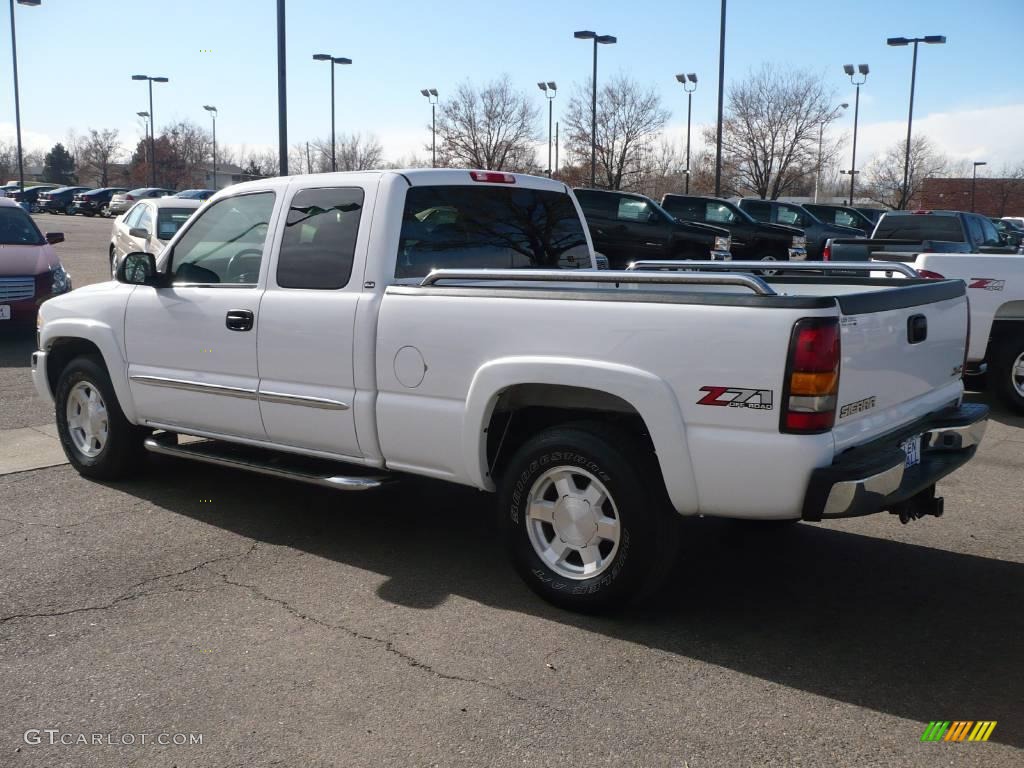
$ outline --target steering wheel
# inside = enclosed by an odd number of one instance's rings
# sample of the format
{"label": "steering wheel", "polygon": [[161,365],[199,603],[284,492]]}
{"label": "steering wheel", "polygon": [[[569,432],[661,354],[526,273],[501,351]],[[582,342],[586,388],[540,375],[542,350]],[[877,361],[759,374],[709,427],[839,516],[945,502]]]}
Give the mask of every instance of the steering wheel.
{"label": "steering wheel", "polygon": [[262,249],[251,248],[242,250],[231,256],[226,267],[226,277],[228,282],[238,283],[253,282],[257,280],[248,280],[248,273],[244,271],[246,265],[243,262],[244,257],[254,255],[260,258],[262,257]]}

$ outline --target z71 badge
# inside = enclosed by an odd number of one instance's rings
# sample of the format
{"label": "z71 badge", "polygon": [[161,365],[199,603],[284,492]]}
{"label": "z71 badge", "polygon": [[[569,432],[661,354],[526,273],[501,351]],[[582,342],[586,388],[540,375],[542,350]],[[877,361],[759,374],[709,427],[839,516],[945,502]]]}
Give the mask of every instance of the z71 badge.
{"label": "z71 badge", "polygon": [[979,289],[991,291],[1003,291],[1005,288],[1005,280],[1001,280],[989,278],[971,278],[968,287],[972,289]]}
{"label": "z71 badge", "polygon": [[768,390],[715,386],[700,387],[700,391],[709,393],[696,402],[700,405],[737,407],[763,410],[772,410],[773,406],[772,390]]}

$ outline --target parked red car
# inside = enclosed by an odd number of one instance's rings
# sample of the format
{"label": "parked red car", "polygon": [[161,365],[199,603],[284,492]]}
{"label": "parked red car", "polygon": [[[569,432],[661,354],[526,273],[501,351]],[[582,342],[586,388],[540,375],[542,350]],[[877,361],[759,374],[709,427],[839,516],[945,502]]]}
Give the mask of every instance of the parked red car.
{"label": "parked red car", "polygon": [[2,198],[0,202],[0,327],[13,323],[34,323],[39,305],[49,298],[72,290],[71,278],[64,269],[52,245],[64,241],[63,233],[42,234],[31,217],[13,200]]}

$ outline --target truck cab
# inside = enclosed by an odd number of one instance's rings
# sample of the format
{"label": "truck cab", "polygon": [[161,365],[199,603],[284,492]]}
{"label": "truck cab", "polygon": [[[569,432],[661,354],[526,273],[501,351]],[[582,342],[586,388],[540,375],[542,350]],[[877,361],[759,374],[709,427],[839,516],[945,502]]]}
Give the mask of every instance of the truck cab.
{"label": "truck cab", "polygon": [[798,227],[803,230],[807,241],[808,260],[822,260],[825,244],[829,238],[843,238],[865,237],[866,233],[860,229],[827,223],[823,221],[799,204],[772,200],[765,200],[753,198],[744,198],[739,201],[739,207],[755,219],[759,221]]}

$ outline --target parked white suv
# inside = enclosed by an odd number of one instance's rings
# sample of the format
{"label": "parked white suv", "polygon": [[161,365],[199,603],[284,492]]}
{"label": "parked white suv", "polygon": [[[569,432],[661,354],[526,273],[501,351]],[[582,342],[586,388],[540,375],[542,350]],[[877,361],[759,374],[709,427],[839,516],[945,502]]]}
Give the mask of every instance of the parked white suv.
{"label": "parked white suv", "polygon": [[[71,464],[86,477],[112,479],[131,475],[145,451],[251,470],[348,491],[368,491],[408,473],[498,492],[502,533],[523,579],[544,598],[573,609],[593,610],[623,600],[650,583],[674,554],[677,515],[816,521],[888,510],[904,520],[943,511],[934,483],[972,458],[985,427],[987,408],[961,403],[968,301],[961,281],[770,278],[744,273],[671,272],[659,261],[654,271],[595,271],[590,238],[571,190],[556,180],[485,171],[414,170],[272,178],[235,185],[207,204],[179,231],[160,256],[131,252],[120,263],[117,282],[90,286],[44,303],[32,373],[40,395],[54,400],[58,432]],[[207,440],[178,445],[177,435],[195,435]]]}

